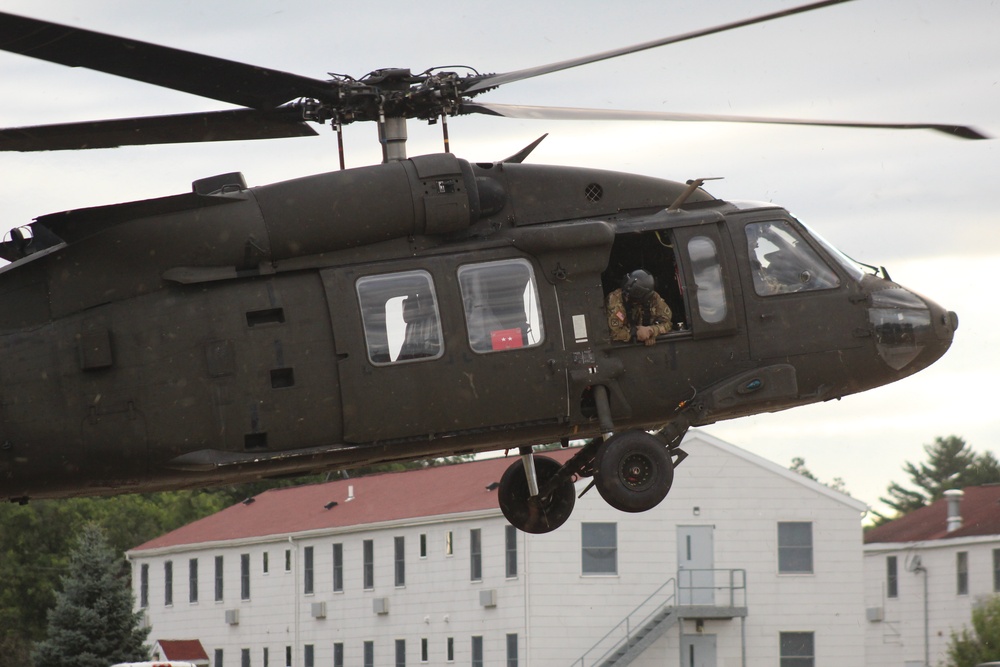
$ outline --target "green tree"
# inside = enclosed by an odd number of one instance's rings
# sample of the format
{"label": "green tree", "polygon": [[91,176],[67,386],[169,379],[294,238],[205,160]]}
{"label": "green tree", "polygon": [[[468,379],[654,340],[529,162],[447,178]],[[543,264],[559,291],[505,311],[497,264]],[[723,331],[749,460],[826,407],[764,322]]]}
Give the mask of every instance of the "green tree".
{"label": "green tree", "polygon": [[[889,485],[886,496],[879,499],[895,511],[895,516],[900,516],[930,504],[943,497],[943,491],[1000,482],[1000,464],[991,453],[976,454],[962,438],[953,435],[946,438],[937,437],[932,444],[923,446],[928,462],[917,465],[906,461],[903,467],[915,489],[893,482]],[[892,518],[875,512],[876,524],[884,523]]]}
{"label": "green tree", "polygon": [[964,628],[958,633],[952,631],[948,648],[948,667],[972,667],[983,662],[1000,660],[1000,596],[994,596],[989,602],[975,608],[972,613],[972,629]]}
{"label": "green tree", "polygon": [[57,594],[55,605],[48,614],[47,636],[34,650],[35,667],[101,667],[120,662],[148,660],[150,650],[143,644],[150,629],[141,627],[141,612],[133,612],[133,598],[125,572],[123,559],[112,550],[102,529],[94,523],[84,527],[70,556],[68,570],[61,580],[61,591]]}
{"label": "green tree", "polygon": [[847,491],[845,481],[839,477],[834,478],[830,483],[821,482],[806,466],[804,458],[800,457],[794,457],[788,469],[799,474],[806,478],[820,483],[834,490],[849,496],[851,494]]}

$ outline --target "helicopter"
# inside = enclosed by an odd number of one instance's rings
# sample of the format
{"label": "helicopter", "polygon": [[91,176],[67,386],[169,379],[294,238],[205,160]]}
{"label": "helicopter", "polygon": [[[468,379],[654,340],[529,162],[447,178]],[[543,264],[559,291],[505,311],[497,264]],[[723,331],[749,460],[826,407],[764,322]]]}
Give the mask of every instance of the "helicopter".
{"label": "helicopter", "polygon": [[[240,106],[233,110],[0,129],[0,151],[94,150],[119,146],[313,136],[312,123],[328,124],[377,123],[383,163],[346,170],[340,144],[341,170],[250,188],[239,172],[196,179],[188,193],[42,215],[0,243],[0,345],[0,496],[13,501],[192,488],[390,462],[515,449],[519,456],[499,481],[498,504],[512,525],[529,533],[548,533],[567,521],[577,497],[574,482],[584,477],[613,508],[628,512],[648,511],[669,495],[675,467],[688,455],[679,445],[689,427],[826,401],[894,382],[929,366],[948,350],[958,325],[958,315],[892,281],[884,269],[858,265],[776,204],[718,200],[704,188],[707,178],[680,182],[604,170],[529,164],[534,144],[499,162],[473,164],[450,153],[447,119],[468,114],[526,118],[694,120],[936,131],[966,140],[987,138],[973,128],[958,125],[877,123],[519,106],[478,100],[497,86],[847,2],[827,0],[588,56],[500,74],[395,68],[322,80],[0,12],[0,50],[74,67],[83,67]],[[648,272],[673,315],[670,329],[649,345],[611,340],[606,298],[637,268]],[[406,124],[411,118],[441,125],[445,152],[408,158]],[[565,464],[533,452],[539,444],[586,441]]]}

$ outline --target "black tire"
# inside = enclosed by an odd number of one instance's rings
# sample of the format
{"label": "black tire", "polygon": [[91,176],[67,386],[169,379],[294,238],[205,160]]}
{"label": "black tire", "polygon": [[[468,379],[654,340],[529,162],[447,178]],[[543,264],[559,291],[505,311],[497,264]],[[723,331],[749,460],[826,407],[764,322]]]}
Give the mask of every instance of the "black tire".
{"label": "black tire", "polygon": [[598,491],[608,504],[621,511],[636,513],[646,511],[658,505],[667,495],[672,485],[674,473],[672,460],[666,447],[659,439],[643,431],[626,431],[613,436],[600,447],[597,454],[597,471],[595,478]]}
{"label": "black tire", "polygon": [[[539,534],[550,532],[561,526],[569,517],[575,504],[576,497],[574,484],[569,480],[559,485],[553,493],[543,498],[531,498],[528,487],[527,476],[521,460],[508,467],[501,479],[498,491],[499,506],[507,520],[515,527],[527,533]],[[534,463],[539,487],[541,487],[557,473],[561,466],[559,462],[547,457],[535,456]]]}

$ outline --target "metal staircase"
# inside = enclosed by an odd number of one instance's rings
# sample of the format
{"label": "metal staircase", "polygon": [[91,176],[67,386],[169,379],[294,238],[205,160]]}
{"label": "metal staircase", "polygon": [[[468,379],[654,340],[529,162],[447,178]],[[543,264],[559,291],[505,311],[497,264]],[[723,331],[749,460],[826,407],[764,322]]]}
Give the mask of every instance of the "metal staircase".
{"label": "metal staircase", "polygon": [[[682,582],[679,599],[677,579],[672,578],[658,588],[573,663],[572,667],[626,667],[681,619],[729,619],[746,616],[745,595],[745,572],[741,570],[703,570],[712,583],[707,586],[691,584],[697,579],[688,571],[681,573],[688,575]],[[721,572],[729,582],[718,586],[713,582]],[[724,593],[722,604],[716,603],[714,593],[720,590]],[[704,599],[706,592],[712,599],[711,603]]]}

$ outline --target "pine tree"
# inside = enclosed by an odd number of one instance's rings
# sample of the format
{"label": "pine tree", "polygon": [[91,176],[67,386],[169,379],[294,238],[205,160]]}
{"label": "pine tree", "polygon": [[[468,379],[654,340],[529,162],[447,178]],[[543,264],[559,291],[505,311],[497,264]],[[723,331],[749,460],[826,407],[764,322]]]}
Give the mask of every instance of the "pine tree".
{"label": "pine tree", "polygon": [[[943,491],[1000,482],[1000,464],[991,453],[976,454],[962,438],[953,435],[946,438],[937,437],[933,444],[923,446],[928,458],[927,462],[917,465],[906,461],[903,467],[916,489],[907,488],[894,481],[889,485],[886,496],[879,499],[896,512],[897,517],[930,504],[943,497]],[[884,523],[892,518],[874,512],[878,523]]]}
{"label": "pine tree", "polygon": [[123,570],[122,560],[112,551],[101,528],[94,524],[88,524],[83,529],[70,558],[68,570],[61,580],[61,591],[57,596],[55,606],[49,613],[46,639],[36,646],[34,657],[35,667],[104,667],[119,662],[148,660],[149,649],[143,644],[150,629],[140,627],[141,612],[133,612],[133,597]]}

